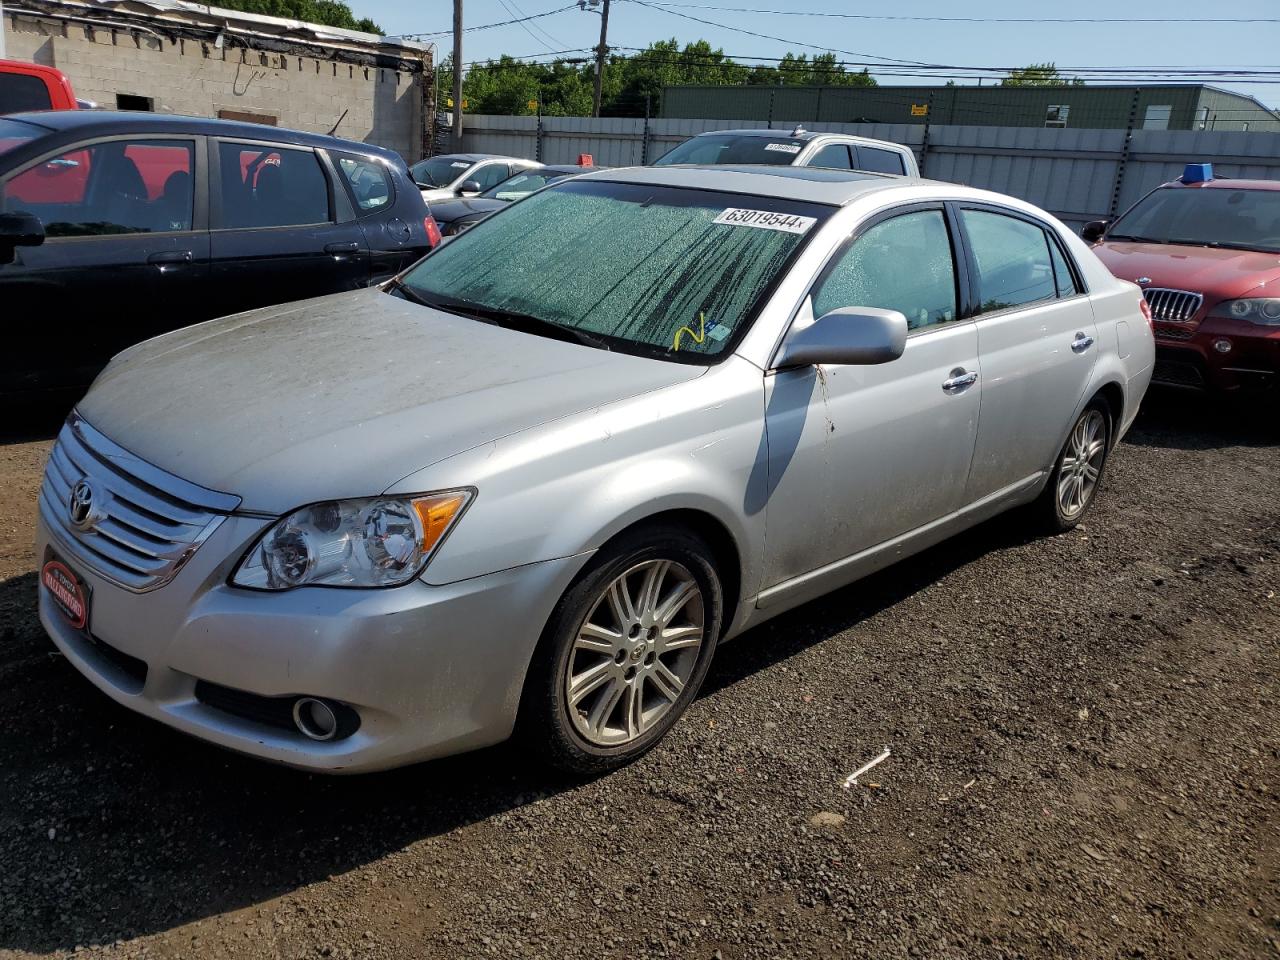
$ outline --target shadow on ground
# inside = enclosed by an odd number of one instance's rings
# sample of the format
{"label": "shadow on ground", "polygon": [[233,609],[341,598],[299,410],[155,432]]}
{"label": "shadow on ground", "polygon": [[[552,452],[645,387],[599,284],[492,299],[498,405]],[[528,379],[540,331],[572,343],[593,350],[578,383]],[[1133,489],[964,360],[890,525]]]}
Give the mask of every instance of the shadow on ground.
{"label": "shadow on ground", "polygon": [[[384,774],[350,778],[316,777],[237,757],[168,730],[113,703],[65,662],[44,636],[34,615],[36,578],[34,572],[0,583],[0,680],[8,695],[0,700],[0,863],[0,947],[42,952],[160,932],[206,916],[257,904],[368,864],[421,839],[447,832],[574,786],[526,765],[514,750],[504,747]],[[1029,537],[1016,513],[989,523],[824,599],[809,604],[737,639],[713,666],[703,692],[708,696],[842,631],[987,553],[1016,547]],[[1144,414],[1129,442],[1160,446],[1262,443],[1262,439],[1207,429],[1218,422],[1208,415],[1160,408]]]}

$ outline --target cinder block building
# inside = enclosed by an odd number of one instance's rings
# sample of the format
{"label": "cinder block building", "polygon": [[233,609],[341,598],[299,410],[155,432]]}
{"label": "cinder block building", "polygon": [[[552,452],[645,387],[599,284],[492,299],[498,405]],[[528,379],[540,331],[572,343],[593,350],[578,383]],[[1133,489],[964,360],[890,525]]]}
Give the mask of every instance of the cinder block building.
{"label": "cinder block building", "polygon": [[241,12],[178,0],[98,0],[86,3],[63,0],[9,0],[2,9],[6,57],[55,67],[68,75],[78,96],[108,109],[131,109],[246,120],[344,137],[392,148],[410,163],[423,156],[432,127],[434,108],[432,45]]}

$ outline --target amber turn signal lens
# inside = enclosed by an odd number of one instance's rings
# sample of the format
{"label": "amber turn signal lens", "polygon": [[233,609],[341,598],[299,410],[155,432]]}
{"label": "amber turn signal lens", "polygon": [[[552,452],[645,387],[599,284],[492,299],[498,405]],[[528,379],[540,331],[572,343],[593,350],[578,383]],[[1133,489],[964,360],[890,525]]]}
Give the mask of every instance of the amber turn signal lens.
{"label": "amber turn signal lens", "polygon": [[469,498],[465,491],[415,499],[413,504],[421,523],[423,534],[421,549],[424,555],[430,552],[442,538]]}

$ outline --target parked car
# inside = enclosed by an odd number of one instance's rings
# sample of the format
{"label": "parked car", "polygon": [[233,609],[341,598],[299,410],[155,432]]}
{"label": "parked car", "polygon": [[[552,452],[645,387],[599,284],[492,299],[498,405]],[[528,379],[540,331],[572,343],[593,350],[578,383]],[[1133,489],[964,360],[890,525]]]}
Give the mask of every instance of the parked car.
{"label": "parked car", "polygon": [[402,162],[389,151],[359,143],[247,123],[135,113],[61,111],[0,117],[0,299],[7,315],[31,324],[47,317],[57,337],[31,335],[10,341],[0,360],[0,394],[85,386],[112,355],[129,345],[174,328],[257,307],[362,287],[385,280],[425,254],[439,235]]}
{"label": "parked car", "polygon": [[460,153],[435,156],[418,161],[409,168],[412,178],[421,190],[424,200],[431,202],[463,196],[476,196],[520,171],[540,167],[540,163],[519,158],[479,153]]}
{"label": "parked car", "polygon": [[891,142],[840,134],[810,131],[798,126],[789,132],[770,129],[745,129],[708,131],[683,142],[657,160],[654,165],[697,164],[735,165],[752,164],[806,166],[885,173],[918,177],[919,171],[915,156],[909,148]]}
{"label": "parked car", "polygon": [[1113,222],[1096,221],[1086,225],[1082,235],[1095,243],[1094,251],[1115,275],[1139,283],[1154,315],[1157,358],[1154,380],[1171,385],[1219,391],[1252,391],[1274,388],[1280,380],[1280,181],[1214,179],[1210,165],[1192,163],[1182,179],[1156,188]]}
{"label": "parked car", "polygon": [[68,661],[118,702],[188,733],[255,756],[320,771],[367,771],[479,747],[518,733],[550,762],[574,771],[608,770],[651,748],[694,699],[719,642],[1016,505],[1050,532],[1079,524],[1097,495],[1109,453],[1133,421],[1150,377],[1154,346],[1137,287],[1116,279],[1062,223],[1016,199],[954,185],[833,171],[645,168],[588,173],[541,190],[440,247],[388,286],[259,311],[160,337],[115,357],[60,433],[46,472],[39,505],[40,619]]}
{"label": "parked car", "polygon": [[21,112],[44,110],[75,110],[81,106],[66,75],[54,68],[22,61],[0,59],[0,115]]}
{"label": "parked car", "polygon": [[573,165],[548,165],[519,172],[475,197],[464,197],[432,203],[431,210],[443,236],[453,236],[468,229],[492,213],[537,190],[568,177],[594,171],[596,167]]}

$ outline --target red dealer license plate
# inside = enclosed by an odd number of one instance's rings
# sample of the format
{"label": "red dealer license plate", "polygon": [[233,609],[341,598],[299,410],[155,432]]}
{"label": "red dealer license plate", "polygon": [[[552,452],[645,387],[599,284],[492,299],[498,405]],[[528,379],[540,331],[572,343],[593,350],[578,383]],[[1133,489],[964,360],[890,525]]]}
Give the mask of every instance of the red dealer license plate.
{"label": "red dealer license plate", "polygon": [[44,564],[41,574],[41,584],[53,603],[61,612],[72,627],[78,630],[84,630],[87,626],[89,610],[89,590],[82,580],[66,565],[56,558],[51,558]]}

